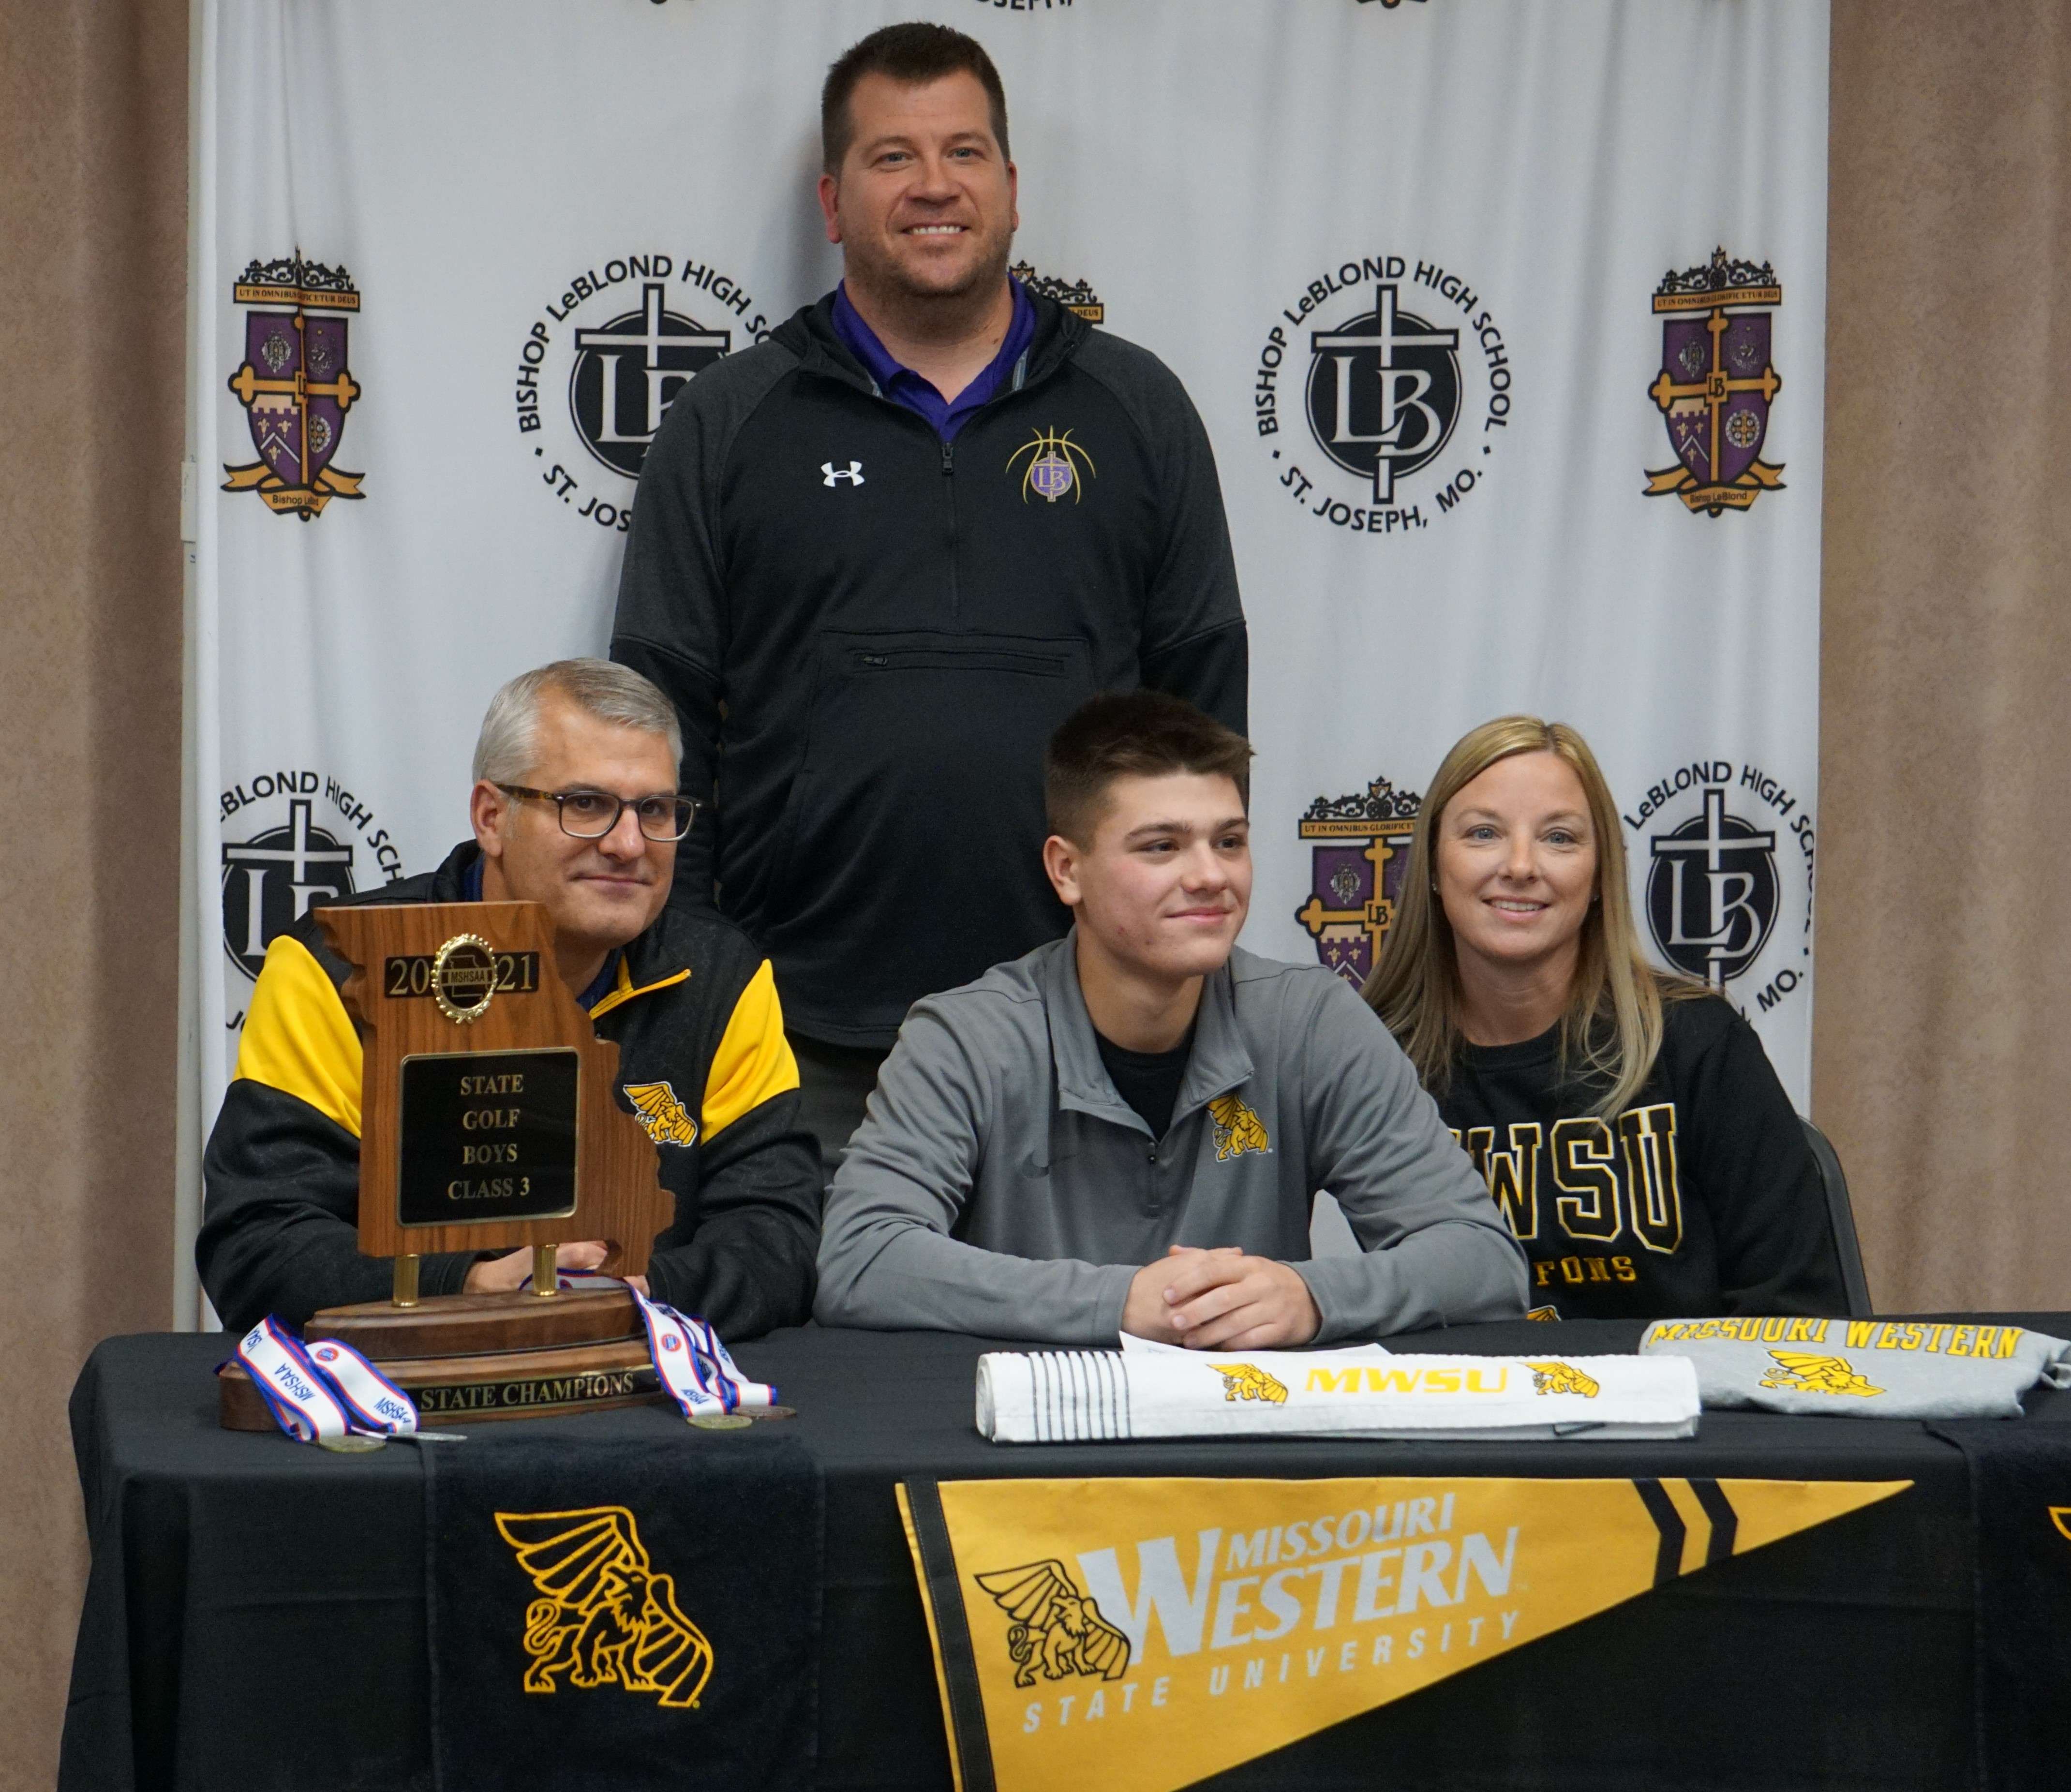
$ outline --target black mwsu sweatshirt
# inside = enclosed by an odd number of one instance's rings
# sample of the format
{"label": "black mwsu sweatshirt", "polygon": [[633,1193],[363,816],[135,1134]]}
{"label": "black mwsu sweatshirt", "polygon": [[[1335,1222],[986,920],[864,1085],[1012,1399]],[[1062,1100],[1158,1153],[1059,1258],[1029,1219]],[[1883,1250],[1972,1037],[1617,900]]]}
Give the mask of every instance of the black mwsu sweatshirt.
{"label": "black mwsu sweatshirt", "polygon": [[684,723],[683,791],[717,801],[679,850],[675,901],[717,905],[771,955],[788,1024],[806,1036],[850,1046],[888,1047],[914,999],[966,982],[1064,932],[1068,918],[1042,872],[1041,752],[1055,726],[1093,692],[1146,686],[1177,693],[1241,732],[1245,724],[1247,642],[1219,486],[1206,432],[1177,379],[1150,353],[1099,330],[1040,294],[1035,338],[996,394],[945,443],[920,416],[881,395],[832,330],[831,295],[787,320],[768,340],[707,367],[675,398],[644,465],[627,545],[610,650],[669,693]]}
{"label": "black mwsu sweatshirt", "polygon": [[1557,1026],[1531,1041],[1498,1047],[1466,1046],[1438,1105],[1531,1259],[1531,1305],[1566,1318],[1661,1318],[1732,1314],[1845,1315],[1848,1309],[1819,1168],[1797,1117],[1750,1025],[1724,1000],[1706,996],[1667,1003],[1663,1044],[1648,1081],[1623,1112],[1597,1118],[1589,1113],[1601,1089],[1559,1076]]}

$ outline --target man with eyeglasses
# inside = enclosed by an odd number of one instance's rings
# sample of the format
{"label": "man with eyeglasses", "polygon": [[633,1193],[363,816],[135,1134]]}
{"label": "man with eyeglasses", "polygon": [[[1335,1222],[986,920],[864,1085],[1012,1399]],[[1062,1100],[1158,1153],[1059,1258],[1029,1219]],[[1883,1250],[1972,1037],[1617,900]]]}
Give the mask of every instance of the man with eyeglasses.
{"label": "man with eyeglasses", "polygon": [[[798,1079],[768,961],[729,923],[667,906],[677,848],[698,807],[676,791],[681,744],[675,707],[646,679],[624,666],[591,658],[559,662],[513,679],[492,699],[474,752],[471,838],[434,871],[347,900],[354,904],[537,900],[554,920],[557,972],[620,1053],[620,1093],[656,1139],[662,1185],[676,1201],[675,1221],[657,1239],[645,1284],[658,1300],[703,1316],[731,1339],[805,1321],[810,1308],[822,1183],[814,1140],[798,1128]],[[234,1076],[204,1157],[205,1210],[195,1253],[202,1281],[227,1326],[242,1330],[270,1312],[297,1327],[320,1308],[387,1298],[392,1267],[356,1247],[362,1045],[339,994],[351,971],[308,915],[273,942],[252,996]],[[530,1270],[531,1251],[425,1255],[419,1286],[427,1294],[516,1290]],[[608,1249],[597,1240],[560,1246],[563,1268],[595,1269]]]}

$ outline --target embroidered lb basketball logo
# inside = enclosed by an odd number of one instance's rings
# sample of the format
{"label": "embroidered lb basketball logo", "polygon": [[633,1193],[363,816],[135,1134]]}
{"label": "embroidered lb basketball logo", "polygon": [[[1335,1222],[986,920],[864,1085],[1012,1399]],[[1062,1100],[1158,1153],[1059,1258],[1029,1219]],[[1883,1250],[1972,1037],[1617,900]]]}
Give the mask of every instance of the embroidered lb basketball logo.
{"label": "embroidered lb basketball logo", "polygon": [[1011,474],[1024,455],[1031,457],[1022,470],[1022,498],[1025,503],[1032,494],[1053,504],[1069,494],[1076,503],[1083,498],[1082,480],[1095,476],[1096,470],[1089,453],[1072,439],[1072,432],[1042,429],[1011,455],[1007,467]]}

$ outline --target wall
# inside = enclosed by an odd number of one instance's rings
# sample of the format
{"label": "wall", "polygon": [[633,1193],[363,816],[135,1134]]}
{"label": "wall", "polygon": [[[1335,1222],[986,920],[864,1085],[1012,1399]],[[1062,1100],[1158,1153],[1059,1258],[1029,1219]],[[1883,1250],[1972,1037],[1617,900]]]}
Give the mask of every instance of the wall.
{"label": "wall", "polygon": [[1818,987],[1813,1108],[1849,1171],[1873,1294],[1885,1310],[2071,1307],[2071,1133],[2061,1121],[2071,1079],[2071,1036],[2054,1008],[2071,988],[2071,935],[2056,906],[2071,890],[2071,819],[2059,749],[2071,675],[2063,424],[2071,311],[2071,13],[2053,0],[1836,0],[1832,10],[1827,441],[1823,600]]}
{"label": "wall", "polygon": [[49,1786],[84,1572],[84,1538],[64,1411],[76,1370],[98,1337],[169,1325],[177,986],[182,583],[178,510],[186,353],[187,0],[6,0],[0,14],[0,978],[9,1017],[0,1027],[0,1260],[11,1266],[0,1328],[0,1787]]}

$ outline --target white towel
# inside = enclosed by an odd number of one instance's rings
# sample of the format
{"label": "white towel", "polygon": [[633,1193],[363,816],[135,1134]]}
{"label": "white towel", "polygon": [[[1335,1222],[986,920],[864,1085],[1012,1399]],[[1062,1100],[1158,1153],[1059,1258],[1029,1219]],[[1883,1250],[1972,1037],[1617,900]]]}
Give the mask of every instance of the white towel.
{"label": "white towel", "polygon": [[1355,1436],[1385,1438],[1587,1439],[1672,1438],[1694,1436],[1700,1409],[1696,1373],[1679,1358],[1433,1355],[1392,1355],[1376,1345],[1343,1351],[1223,1352],[1180,1350],[1125,1339],[1123,1350],[989,1353],[980,1359],[977,1376],[977,1429],[993,1442],[1080,1441],[1207,1436]]}

